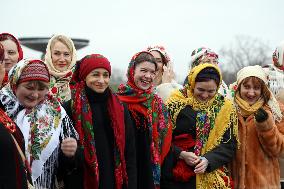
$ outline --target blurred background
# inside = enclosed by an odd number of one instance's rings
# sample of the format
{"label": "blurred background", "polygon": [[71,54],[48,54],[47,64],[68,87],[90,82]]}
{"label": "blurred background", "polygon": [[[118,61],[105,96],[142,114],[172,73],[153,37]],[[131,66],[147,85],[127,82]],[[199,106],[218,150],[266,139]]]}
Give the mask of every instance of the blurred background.
{"label": "blurred background", "polygon": [[[77,51],[79,59],[87,54],[96,53],[104,54],[111,62],[113,71],[112,81],[119,83],[125,80],[128,63],[133,55],[149,46],[158,44],[165,46],[172,59],[178,82],[182,83],[188,71],[191,51],[199,47],[208,47],[219,54],[220,66],[223,73],[224,80],[229,84],[235,80],[235,73],[244,66],[257,64],[261,65],[270,64],[272,60],[271,56],[275,48],[284,38],[284,0],[278,0],[174,0],[146,0],[142,1],[130,0],[106,0],[102,1],[92,0],[10,0],[1,2],[1,9],[0,13],[2,20],[0,32],[9,32],[19,38],[49,38],[54,34],[64,34],[72,38],[87,40],[87,46]],[[43,53],[24,47],[24,58],[41,58]]]}

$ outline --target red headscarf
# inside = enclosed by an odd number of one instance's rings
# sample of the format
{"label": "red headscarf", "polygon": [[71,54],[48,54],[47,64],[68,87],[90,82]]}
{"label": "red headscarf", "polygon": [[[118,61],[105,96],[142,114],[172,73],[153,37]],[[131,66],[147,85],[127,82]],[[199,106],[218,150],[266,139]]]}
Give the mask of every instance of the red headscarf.
{"label": "red headscarf", "polygon": [[[0,41],[4,41],[9,39],[15,42],[17,46],[18,53],[19,55],[18,62],[23,59],[23,51],[21,46],[20,43],[16,37],[11,34],[7,33],[1,33],[0,36]],[[3,86],[8,83],[8,72],[5,72],[5,75],[3,80],[2,85]],[[4,60],[4,57],[3,58]]]}
{"label": "red headscarf", "polygon": [[[150,145],[152,165],[153,181],[155,188],[159,188],[160,182],[160,172],[161,166],[165,157],[169,151],[171,145],[172,129],[172,125],[169,114],[161,98],[153,93],[153,86],[146,90],[139,89],[134,82],[134,74],[136,59],[141,53],[146,53],[153,57],[149,52],[143,51],[133,56],[129,65],[127,74],[128,80],[126,85],[120,85],[118,93],[120,100],[126,103],[130,112],[136,123],[136,127],[144,127],[149,129],[150,135],[151,145]],[[142,113],[143,117],[140,117]]]}

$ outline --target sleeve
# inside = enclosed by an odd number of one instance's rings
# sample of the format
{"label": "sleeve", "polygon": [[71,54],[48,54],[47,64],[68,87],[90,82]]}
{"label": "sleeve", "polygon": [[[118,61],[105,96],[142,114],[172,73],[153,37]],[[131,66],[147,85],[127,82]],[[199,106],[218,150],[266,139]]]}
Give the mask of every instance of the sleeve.
{"label": "sleeve", "polygon": [[[273,120],[272,113],[268,110],[269,111],[266,110],[268,114],[268,119],[265,121],[260,123],[256,122],[255,123],[257,132],[260,143],[264,150],[269,156],[274,157],[279,157],[280,155],[284,150],[284,121],[283,117],[280,122],[276,122]],[[282,107],[281,109],[283,110],[283,105],[281,105]]]}
{"label": "sleeve", "polygon": [[[58,161],[58,172],[57,177],[59,181],[64,179],[64,184],[73,183],[72,179],[75,179],[81,175],[81,171],[83,170],[83,165],[84,161],[83,150],[78,146],[77,145],[77,150],[74,156],[72,157],[66,157],[61,150],[62,149],[59,150]],[[63,119],[62,122],[62,130],[60,140],[61,140],[67,137],[71,137],[76,139],[77,141],[78,139],[78,135],[73,125],[72,121],[67,114]],[[68,111],[68,104],[64,104],[65,108],[66,106]],[[71,108],[69,108],[69,109],[71,113]],[[68,115],[67,111],[66,112]]]}
{"label": "sleeve", "polygon": [[219,146],[218,146],[211,151],[206,153],[204,156],[204,157],[208,160],[209,164],[206,171],[209,172],[211,172],[220,167],[227,164],[232,161],[233,157],[234,157],[237,146],[237,141],[233,133],[233,128],[232,126],[224,133],[223,138]]}
{"label": "sleeve", "polygon": [[124,106],[125,127],[125,154],[126,166],[128,178],[128,188],[131,189],[136,189],[137,187],[137,175],[136,156],[136,148],[135,144],[134,127],[128,110],[126,106]]}
{"label": "sleeve", "polygon": [[163,101],[163,102],[167,102],[166,101],[170,96],[172,91],[176,90],[174,89],[179,89],[183,87],[177,83],[164,83],[162,84],[161,84],[156,87],[157,95],[161,97]]}

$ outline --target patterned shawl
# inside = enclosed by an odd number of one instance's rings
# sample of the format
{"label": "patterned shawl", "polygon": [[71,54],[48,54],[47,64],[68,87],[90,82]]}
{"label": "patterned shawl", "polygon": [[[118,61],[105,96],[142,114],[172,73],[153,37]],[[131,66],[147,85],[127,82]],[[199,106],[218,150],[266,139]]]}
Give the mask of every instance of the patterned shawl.
{"label": "patterned shawl", "polygon": [[[185,85],[183,89],[174,91],[171,96],[166,103],[170,113],[170,114],[175,126],[177,117],[181,110],[185,108],[187,105],[191,106],[193,110],[197,111],[196,122],[196,138],[194,150],[194,153],[199,156],[202,156],[216,147],[221,143],[224,134],[232,125],[234,135],[237,139],[237,125],[238,127],[236,110],[232,102],[228,100],[218,93],[210,100],[206,102],[199,102],[193,95],[193,91],[195,84],[195,80],[198,74],[204,69],[210,67],[215,68],[218,72],[220,76],[220,81],[222,81],[221,77],[221,73],[218,67],[214,65],[205,63],[195,67],[191,70],[188,76],[188,84]],[[196,189],[211,188],[231,188],[231,183],[225,181],[231,181],[224,171],[223,167],[209,173],[199,174],[196,175]]]}
{"label": "patterned shawl", "polygon": [[49,188],[52,183],[52,177],[56,167],[58,153],[58,149],[60,142],[58,137],[66,138],[62,133],[64,123],[68,132],[69,130],[69,137],[71,132],[68,124],[71,124],[65,111],[57,100],[51,96],[47,96],[42,102],[32,109],[27,109],[22,106],[15,95],[14,91],[17,87],[17,83],[25,66],[32,61],[26,60],[22,60],[15,66],[12,69],[9,73],[9,82],[0,92],[0,99],[5,108],[7,113],[19,127],[24,136],[25,144],[25,153],[28,161],[31,166],[32,174],[32,180],[35,187],[44,187]]}
{"label": "patterned shawl", "polygon": [[[49,71],[51,75],[50,82],[50,94],[55,97],[61,102],[64,102],[70,99],[71,95],[71,93],[69,83],[72,77],[72,70],[74,67],[76,63],[77,58],[76,55],[76,50],[73,42],[69,37],[62,35],[54,35],[49,41],[47,46],[45,58],[45,62],[48,67]],[[57,39],[59,37],[68,43],[72,44],[72,49],[69,49],[71,52],[72,59],[70,64],[66,71],[60,71],[55,68],[52,62],[52,58],[51,45],[52,41]]]}
{"label": "patterned shawl", "polygon": [[[155,187],[158,188],[160,184],[161,165],[164,159],[170,148],[171,142],[172,126],[170,118],[167,110],[165,106],[160,97],[153,93],[153,86],[146,90],[142,90],[137,87],[134,83],[134,73],[135,61],[136,57],[143,52],[140,52],[133,56],[128,68],[128,80],[126,85],[120,84],[118,91],[119,99],[127,104],[128,108],[132,115],[136,123],[136,127],[144,127],[148,128],[150,132],[151,142],[150,149],[151,147],[151,153],[152,169]],[[144,118],[139,117],[142,112]]]}
{"label": "patterned shawl", "polygon": [[[91,188],[98,189],[99,181],[99,167],[96,154],[96,149],[94,137],[93,122],[96,122],[92,118],[92,114],[96,112],[91,112],[91,108],[87,98],[85,88],[86,86],[85,81],[78,77],[80,69],[80,61],[76,66],[72,80],[72,83],[74,83],[71,96],[71,105],[75,128],[79,135],[79,147],[83,148],[85,161],[84,172],[84,188]],[[115,145],[114,146],[115,178],[116,184],[115,182],[116,189],[121,189],[123,184],[128,182],[124,152],[125,150],[125,134],[124,111],[124,107],[118,99],[117,96],[110,91],[110,96],[107,103],[107,107],[109,115],[111,122],[111,126],[113,129]],[[106,90],[110,90],[108,87]]]}

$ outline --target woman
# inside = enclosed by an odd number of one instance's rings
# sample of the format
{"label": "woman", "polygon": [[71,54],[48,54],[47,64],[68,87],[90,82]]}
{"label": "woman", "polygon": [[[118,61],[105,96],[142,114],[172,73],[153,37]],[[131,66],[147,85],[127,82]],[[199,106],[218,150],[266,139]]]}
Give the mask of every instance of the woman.
{"label": "woman", "polygon": [[164,47],[162,46],[156,45],[158,46],[151,46],[147,48],[147,51],[151,53],[154,57],[156,61],[158,69],[154,80],[154,84],[156,87],[157,94],[162,98],[164,102],[167,100],[170,95],[170,93],[175,89],[179,89],[183,87],[177,83],[174,79],[175,76],[173,71],[173,67],[169,56]]}
{"label": "woman", "polygon": [[284,136],[283,105],[277,102],[267,86],[267,76],[264,71],[260,66],[256,65],[257,66],[246,66],[237,73],[237,81],[232,87],[235,91],[234,101],[238,109],[239,129],[239,134],[241,146],[237,151],[233,166],[233,174],[235,182],[235,188],[239,189],[250,188],[260,188],[271,189],[280,188],[280,172],[278,159],[284,148]]}
{"label": "woman", "polygon": [[13,67],[9,74],[9,84],[2,88],[0,92],[0,100],[7,113],[19,127],[24,136],[25,148],[24,152],[31,167],[32,181],[35,188],[54,188],[59,155],[66,156],[72,158],[76,152],[77,144],[75,139],[69,137],[75,135],[75,131],[72,126],[70,120],[58,101],[52,97],[47,95],[49,87],[50,76],[46,65],[40,60],[22,60]]}
{"label": "woman", "polygon": [[233,188],[232,181],[229,175],[227,164],[232,160],[236,148],[237,128],[237,122],[236,111],[233,103],[217,92],[222,80],[221,73],[218,67],[212,64],[205,63],[195,67],[191,70],[188,76],[188,84],[184,86],[184,89],[174,91],[167,102],[167,106],[174,124],[175,129],[173,131],[172,149],[166,158],[162,170],[162,181],[161,188],[166,189],[178,189],[195,188],[200,189],[223,188],[221,189]]}
{"label": "woman", "polygon": [[65,103],[66,110],[73,120],[76,129],[79,135],[79,146],[81,150],[81,155],[77,157],[77,168],[67,177],[65,177],[65,188],[104,189],[118,189],[122,188],[136,189],[136,157],[133,128],[128,110],[118,99],[109,87],[111,72],[111,68],[110,63],[107,58],[99,54],[92,54],[85,57],[78,62],[71,82],[76,83],[72,92],[72,96],[71,100]]}
{"label": "woman", "polygon": [[[27,182],[27,176],[26,171],[27,171],[25,163],[21,157],[21,153],[24,149],[24,143],[22,134],[19,129],[16,125],[7,115],[3,109],[3,107],[0,107],[0,155],[1,153],[0,160],[0,165],[1,169],[0,176],[0,188],[7,188],[24,189],[28,189]],[[4,71],[0,73],[0,77],[3,78],[5,74],[5,70],[3,61],[4,57],[4,48],[0,42],[0,68]]]}
{"label": "woman", "polygon": [[284,89],[284,41],[282,41],[277,47],[273,53],[272,56],[272,64],[268,64],[268,65],[264,67],[264,69],[268,76],[268,86],[272,93],[276,96],[277,96],[280,90],[283,89]]}
{"label": "woman", "polygon": [[[196,49],[191,53],[191,57],[190,68],[191,69],[198,65],[205,63],[209,63],[214,65],[218,65],[219,63],[219,58],[218,54],[213,51],[209,48],[202,47]],[[228,88],[227,84],[222,80],[221,84],[219,88],[218,92],[225,97],[226,97],[230,98],[231,96],[230,90]],[[187,78],[185,81],[186,82]]]}
{"label": "woman", "polygon": [[18,40],[12,35],[8,33],[1,33],[0,36],[0,44],[2,44],[4,48],[5,52],[4,60],[5,74],[4,79],[0,80],[0,84],[2,81],[2,85],[0,85],[0,89],[1,88],[8,83],[8,73],[13,66],[23,59],[23,52],[20,44]]}
{"label": "woman", "polygon": [[128,80],[126,85],[120,85],[119,88],[118,94],[121,101],[126,103],[130,112],[135,125],[135,134],[137,158],[137,169],[138,189],[150,189],[159,188],[160,184],[160,168],[165,156],[169,152],[171,137],[171,122],[165,106],[162,101],[157,95],[153,93],[153,82],[157,68],[157,65],[153,56],[148,52],[140,52],[133,56],[129,65],[127,74]]}
{"label": "woman", "polygon": [[54,35],[49,41],[47,46],[45,58],[45,62],[48,67],[51,76],[50,87],[50,94],[55,97],[62,103],[70,99],[71,95],[70,86],[69,88],[69,83],[72,77],[72,70],[76,63],[76,50],[73,41],[69,37],[62,35]]}

